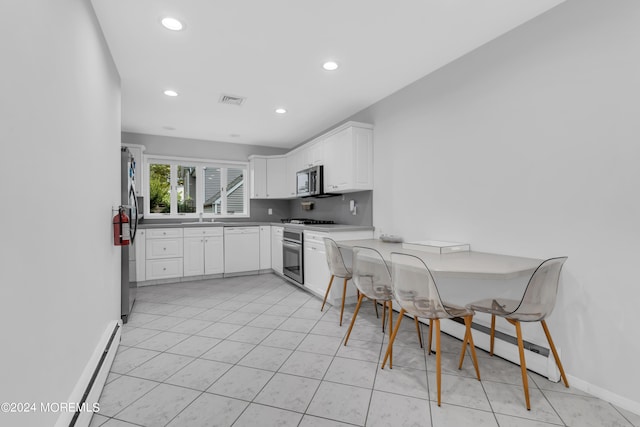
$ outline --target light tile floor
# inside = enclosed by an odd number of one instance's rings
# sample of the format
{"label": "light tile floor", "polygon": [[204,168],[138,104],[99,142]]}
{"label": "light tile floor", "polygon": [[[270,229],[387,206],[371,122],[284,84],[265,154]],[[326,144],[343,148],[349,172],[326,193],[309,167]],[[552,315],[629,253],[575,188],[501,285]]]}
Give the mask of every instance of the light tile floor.
{"label": "light tile floor", "polygon": [[[342,345],[354,306],[346,307],[343,327],[338,326],[339,308],[326,306],[324,312],[320,311],[321,301],[275,275],[265,274],[140,288],[130,321],[124,327],[120,346],[99,402],[101,411],[93,416],[91,427],[158,426],[291,426],[310,427],[350,426],[498,426],[502,427],[597,426],[640,426],[640,417],[574,389],[567,389],[534,373],[529,373],[532,411],[525,410],[519,367],[478,350],[482,382],[476,380],[469,356],[461,371],[456,368],[461,342],[443,333],[442,407],[436,405],[435,358],[419,348],[414,323],[404,320],[394,348],[394,369],[379,369],[388,336],[383,334],[372,304],[364,304],[347,346]],[[422,332],[426,339],[428,329],[425,325]]]}

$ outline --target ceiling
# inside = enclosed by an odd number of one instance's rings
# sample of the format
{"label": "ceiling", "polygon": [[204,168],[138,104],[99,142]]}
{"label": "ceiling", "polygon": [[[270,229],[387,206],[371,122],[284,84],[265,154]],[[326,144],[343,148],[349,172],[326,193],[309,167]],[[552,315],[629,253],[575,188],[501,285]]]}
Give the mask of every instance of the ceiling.
{"label": "ceiling", "polygon": [[[91,0],[121,78],[122,90],[122,131],[287,148],[296,146],[355,113],[553,7],[564,0],[220,0]],[[186,27],[180,32],[166,30],[159,21],[167,15],[181,20]],[[247,98],[241,106],[218,103],[222,94]],[[335,71],[324,71],[322,63],[332,59],[341,66]],[[162,93],[167,89],[175,90],[179,96],[169,97]],[[287,114],[274,113],[280,107],[287,109]]]}

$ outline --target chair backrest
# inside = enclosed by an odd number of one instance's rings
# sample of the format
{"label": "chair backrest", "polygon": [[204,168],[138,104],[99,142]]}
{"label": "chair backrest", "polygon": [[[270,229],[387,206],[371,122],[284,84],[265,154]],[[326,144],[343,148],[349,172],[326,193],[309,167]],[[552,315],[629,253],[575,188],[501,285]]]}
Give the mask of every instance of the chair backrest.
{"label": "chair backrest", "polygon": [[354,283],[361,293],[370,298],[383,301],[390,300],[392,296],[391,277],[390,271],[381,255],[377,250],[369,248],[355,246],[353,249],[353,260],[352,273]]}
{"label": "chair backrest", "polygon": [[351,273],[345,264],[341,253],[336,243],[333,239],[326,237],[325,236],[324,241],[326,253],[326,257],[329,269],[332,275],[339,277],[347,277],[351,276]]}
{"label": "chair backrest", "polygon": [[561,269],[568,257],[557,257],[548,259],[541,263],[533,273],[526,288],[522,299],[519,305],[514,312],[508,317],[523,321],[537,321],[545,319],[552,312],[555,305]]}
{"label": "chair backrest", "polygon": [[445,308],[440,298],[435,281],[430,271],[426,265],[419,257],[407,254],[392,252],[391,257],[392,284],[393,294],[396,300],[404,310],[413,315],[420,317],[432,319],[441,318],[447,318],[451,317]]}

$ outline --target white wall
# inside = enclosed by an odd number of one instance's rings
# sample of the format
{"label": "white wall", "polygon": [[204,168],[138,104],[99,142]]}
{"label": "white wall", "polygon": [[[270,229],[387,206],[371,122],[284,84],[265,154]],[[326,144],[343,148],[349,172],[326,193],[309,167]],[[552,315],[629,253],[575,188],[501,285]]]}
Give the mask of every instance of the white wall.
{"label": "white wall", "polygon": [[[637,264],[640,259],[640,142],[640,24],[640,1],[571,0],[350,118],[375,124],[375,179],[373,220],[378,232],[398,234],[410,240],[429,238],[471,242],[472,249],[540,258],[563,255],[569,256],[562,275],[558,304],[548,323],[562,353],[564,365],[575,387],[586,389],[640,414],[640,376],[636,367],[640,344],[635,318],[640,300]],[[546,342],[538,325],[528,325],[524,333],[531,341]]]}
{"label": "white wall", "polygon": [[[2,203],[0,222],[3,226],[0,254],[0,322],[2,326],[2,345],[0,353],[0,402],[67,402],[81,374],[109,323],[120,319],[120,252],[112,244],[111,205],[119,201],[120,93],[120,81],[89,2],[85,0],[4,0],[0,22],[0,56],[2,60],[0,84],[0,120]],[[60,414],[39,412],[30,414],[0,414],[0,425],[52,426]]]}

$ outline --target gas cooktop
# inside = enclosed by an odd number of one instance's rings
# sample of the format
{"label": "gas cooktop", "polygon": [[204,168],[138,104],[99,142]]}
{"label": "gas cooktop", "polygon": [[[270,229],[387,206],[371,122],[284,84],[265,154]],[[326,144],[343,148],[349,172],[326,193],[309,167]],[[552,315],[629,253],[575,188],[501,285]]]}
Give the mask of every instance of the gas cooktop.
{"label": "gas cooktop", "polygon": [[304,218],[285,218],[280,220],[283,223],[297,224],[308,225],[313,225],[330,224],[334,224],[334,221],[326,220],[320,220]]}

